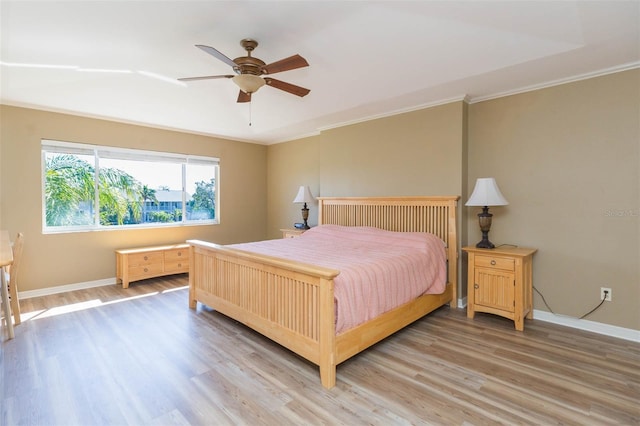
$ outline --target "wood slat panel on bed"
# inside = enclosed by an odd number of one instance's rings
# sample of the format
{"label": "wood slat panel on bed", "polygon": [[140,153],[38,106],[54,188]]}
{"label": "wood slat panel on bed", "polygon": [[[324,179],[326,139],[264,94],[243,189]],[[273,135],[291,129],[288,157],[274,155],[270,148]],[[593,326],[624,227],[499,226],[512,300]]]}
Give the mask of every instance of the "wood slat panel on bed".
{"label": "wood slat panel on bed", "polygon": [[[333,279],[339,272],[331,269],[282,260],[200,241],[190,241],[193,246],[190,282],[193,275],[193,286],[190,286],[190,300],[193,308],[196,300],[216,309],[288,347],[288,342],[297,341],[297,346],[289,347],[314,363],[319,363],[318,348],[323,318],[321,314],[321,299],[324,292],[333,293]],[[334,322],[333,312],[327,321]]]}
{"label": "wood slat panel on bed", "polygon": [[447,243],[449,238],[448,229],[449,212],[450,206],[437,203],[431,198],[427,200],[419,198],[384,199],[389,200],[387,204],[381,205],[378,200],[370,198],[360,200],[356,198],[337,198],[319,197],[320,216],[321,224],[338,224],[348,226],[370,226],[392,231],[405,232],[430,232],[438,236]]}

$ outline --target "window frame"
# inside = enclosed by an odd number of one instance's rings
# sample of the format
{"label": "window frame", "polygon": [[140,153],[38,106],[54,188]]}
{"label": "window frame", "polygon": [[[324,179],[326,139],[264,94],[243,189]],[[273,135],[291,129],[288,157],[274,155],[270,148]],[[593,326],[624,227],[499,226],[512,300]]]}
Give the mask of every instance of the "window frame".
{"label": "window frame", "polygon": [[[43,234],[50,234],[101,231],[137,229],[145,229],[190,226],[216,225],[220,223],[220,158],[168,152],[134,149],[45,139],[41,139],[41,182],[42,228]],[[101,158],[139,161],[144,162],[163,162],[181,165],[182,193],[182,199],[183,213],[180,221],[170,222],[155,222],[135,224],[111,225],[100,225],[99,186],[98,178],[100,167],[99,163]],[[89,225],[47,226],[46,180],[47,172],[46,156],[50,153],[93,156],[94,178],[94,186],[95,190],[94,203],[93,223]],[[187,169],[189,164],[209,165],[214,166],[214,199],[215,211],[213,219],[187,220],[187,206]]]}

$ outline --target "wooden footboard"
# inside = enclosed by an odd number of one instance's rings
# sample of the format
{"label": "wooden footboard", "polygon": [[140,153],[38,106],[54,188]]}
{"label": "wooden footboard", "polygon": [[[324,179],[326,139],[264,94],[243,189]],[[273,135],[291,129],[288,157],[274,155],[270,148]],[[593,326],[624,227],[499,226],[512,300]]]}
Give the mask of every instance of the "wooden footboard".
{"label": "wooden footboard", "polygon": [[190,240],[189,307],[194,308],[200,302],[250,327],[319,366],[322,385],[328,389],[336,384],[336,365],[448,302],[455,308],[457,295],[457,270],[456,207],[458,197],[389,197],[383,198],[320,198],[319,222],[353,226],[372,226],[397,231],[431,232],[439,236],[447,244],[448,268],[448,282],[444,293],[437,295],[425,295],[339,335],[335,333],[334,280],[339,271],[289,260],[252,253],[198,240]]}
{"label": "wooden footboard", "polygon": [[191,248],[189,285],[189,306],[194,309],[198,301],[241,322],[321,367],[322,382],[329,388],[334,385],[336,359],[333,353],[335,345],[335,321],[333,287],[333,278],[338,275],[339,271],[238,250],[202,241],[190,240]]}

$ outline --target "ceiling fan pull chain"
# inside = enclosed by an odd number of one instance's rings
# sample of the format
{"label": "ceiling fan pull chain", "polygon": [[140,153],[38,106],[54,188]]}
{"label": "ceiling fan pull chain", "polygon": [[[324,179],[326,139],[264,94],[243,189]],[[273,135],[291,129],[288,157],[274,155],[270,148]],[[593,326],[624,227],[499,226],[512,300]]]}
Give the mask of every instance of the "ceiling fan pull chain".
{"label": "ceiling fan pull chain", "polygon": [[253,102],[249,101],[249,126],[253,125],[252,124],[252,103]]}

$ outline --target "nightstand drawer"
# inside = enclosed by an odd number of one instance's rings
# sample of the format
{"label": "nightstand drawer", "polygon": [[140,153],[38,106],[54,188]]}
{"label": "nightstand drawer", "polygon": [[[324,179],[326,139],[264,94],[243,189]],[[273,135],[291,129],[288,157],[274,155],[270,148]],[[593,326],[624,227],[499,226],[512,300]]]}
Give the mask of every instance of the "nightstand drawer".
{"label": "nightstand drawer", "polygon": [[475,267],[483,267],[500,269],[510,271],[515,271],[515,262],[514,258],[508,258],[488,256],[476,255],[475,258]]}
{"label": "nightstand drawer", "polygon": [[283,234],[283,238],[296,238],[303,234],[306,230],[307,229],[280,229]]}

